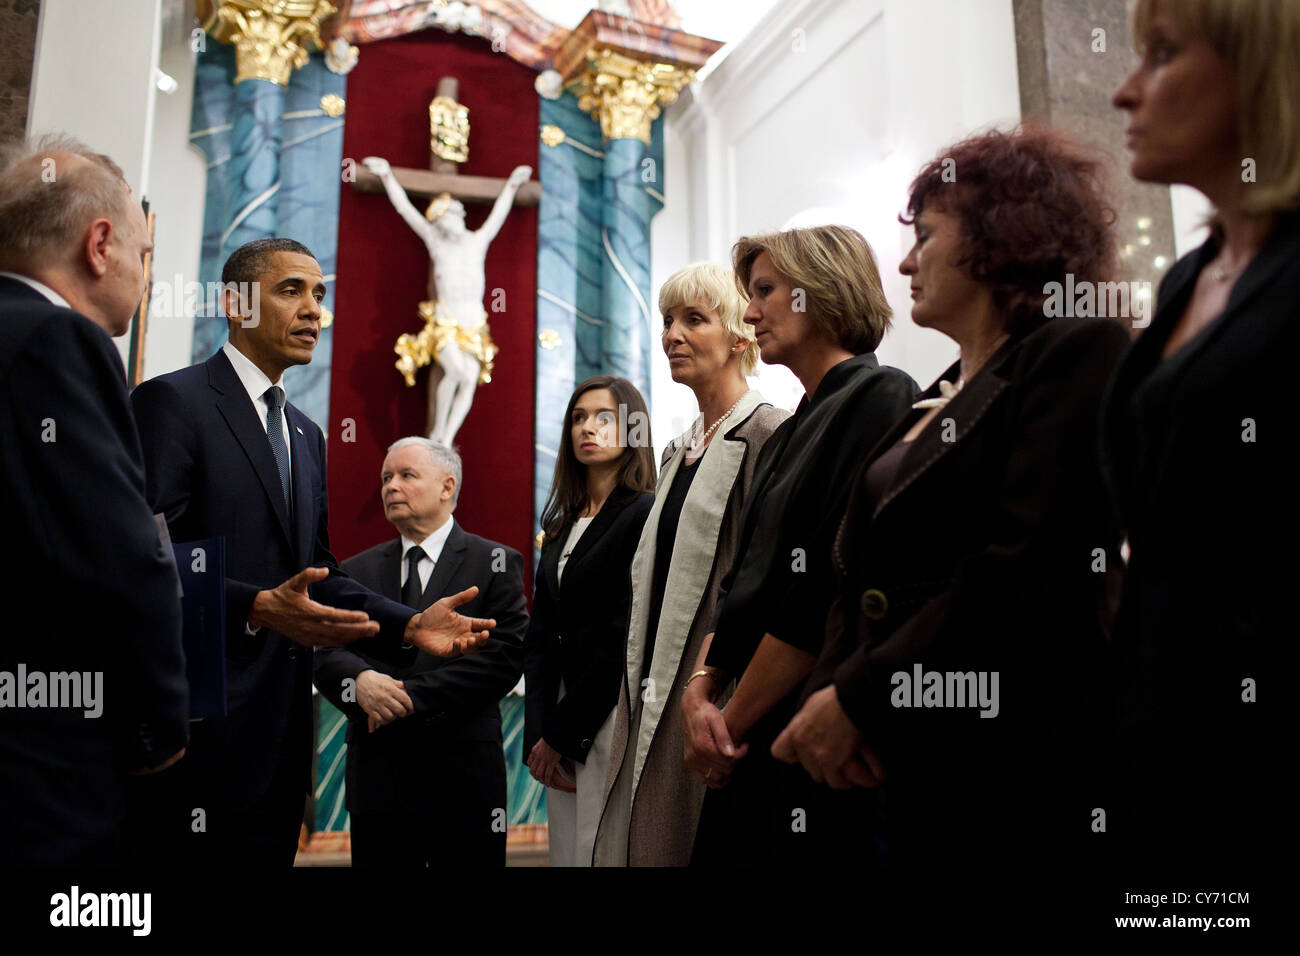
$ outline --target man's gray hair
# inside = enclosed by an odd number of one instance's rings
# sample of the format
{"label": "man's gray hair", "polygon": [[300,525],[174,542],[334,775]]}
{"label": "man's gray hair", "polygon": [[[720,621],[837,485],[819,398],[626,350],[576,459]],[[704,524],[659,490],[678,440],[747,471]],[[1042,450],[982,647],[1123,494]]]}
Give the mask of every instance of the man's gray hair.
{"label": "man's gray hair", "polygon": [[457,451],[453,448],[421,436],[412,436],[399,439],[388,447],[386,455],[405,447],[420,446],[428,452],[433,463],[453,476],[455,480],[455,488],[451,504],[453,508],[456,506],[461,489],[462,475],[462,461]]}
{"label": "man's gray hair", "polygon": [[[75,138],[62,134],[49,134],[38,138],[7,143],[0,147],[0,263],[8,267],[29,264],[39,255],[59,254],[80,241],[89,223],[100,217],[120,220],[127,210],[128,185],[120,167],[108,157],[98,153]],[[79,157],[86,162],[67,162],[67,155]]]}

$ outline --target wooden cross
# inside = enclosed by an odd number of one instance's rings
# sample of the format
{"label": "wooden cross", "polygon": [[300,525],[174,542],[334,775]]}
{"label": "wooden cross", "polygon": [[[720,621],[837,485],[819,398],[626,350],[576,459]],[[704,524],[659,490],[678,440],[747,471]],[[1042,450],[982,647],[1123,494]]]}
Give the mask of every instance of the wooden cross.
{"label": "wooden cross", "polygon": [[[495,201],[507,180],[488,177],[459,175],[457,162],[440,157],[430,149],[430,169],[424,170],[391,166],[393,176],[408,194],[427,198],[446,193],[464,203],[491,203]],[[358,166],[353,188],[362,193],[385,193],[380,179],[363,166]],[[534,180],[521,185],[514,198],[514,206],[536,206],[541,199],[541,184]],[[429,374],[428,389],[427,429],[433,426],[434,398],[442,367],[434,362]],[[455,77],[442,77],[438,82],[436,96],[457,100],[459,85]],[[438,301],[435,277],[435,264],[431,260],[426,294],[430,301]]]}

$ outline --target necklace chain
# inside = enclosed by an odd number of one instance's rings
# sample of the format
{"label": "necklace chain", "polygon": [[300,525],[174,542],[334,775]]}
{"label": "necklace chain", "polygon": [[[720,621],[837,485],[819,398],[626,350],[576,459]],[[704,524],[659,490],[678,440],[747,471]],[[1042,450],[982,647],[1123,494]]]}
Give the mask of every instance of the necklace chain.
{"label": "necklace chain", "polygon": [[[1220,282],[1224,281],[1237,275],[1244,270],[1245,266],[1250,262],[1248,258],[1237,263],[1230,267],[1223,265],[1211,265],[1209,268],[1210,275],[1215,281]],[[1224,258],[1222,251],[1217,258]]]}
{"label": "necklace chain", "polygon": [[732,406],[701,435],[697,435],[691,442],[690,451],[694,452],[704,445],[720,424],[728,418],[744,398],[743,394]]}

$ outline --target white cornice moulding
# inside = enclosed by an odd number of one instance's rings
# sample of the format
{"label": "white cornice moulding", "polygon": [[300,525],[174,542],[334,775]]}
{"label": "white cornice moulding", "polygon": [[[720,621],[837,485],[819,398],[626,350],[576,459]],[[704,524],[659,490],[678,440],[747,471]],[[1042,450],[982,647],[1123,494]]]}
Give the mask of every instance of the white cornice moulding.
{"label": "white cornice moulding", "polygon": [[[801,27],[807,31],[807,26],[823,16],[842,11],[847,0],[796,0],[792,3],[775,5],[718,67],[703,82],[708,85],[715,98],[720,101],[746,92],[743,78],[757,71],[768,69],[776,59],[789,54],[793,31]],[[848,0],[848,5],[861,9],[869,4],[873,8],[865,23],[873,20],[883,12],[884,0]],[[808,70],[816,69],[816,64],[809,63]]]}

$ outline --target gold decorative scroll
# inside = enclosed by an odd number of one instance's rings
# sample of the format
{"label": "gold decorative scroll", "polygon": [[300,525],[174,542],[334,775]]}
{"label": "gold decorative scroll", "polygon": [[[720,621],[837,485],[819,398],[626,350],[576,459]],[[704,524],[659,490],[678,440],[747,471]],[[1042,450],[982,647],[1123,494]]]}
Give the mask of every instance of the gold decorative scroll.
{"label": "gold decorative scroll", "polygon": [[635,138],[649,145],[652,121],[661,114],[661,107],[675,101],[681,89],[694,80],[695,71],[660,62],[640,61],[609,49],[601,49],[590,55],[579,93],[579,107],[601,121],[602,133],[606,139]]}
{"label": "gold decorative scroll", "polygon": [[435,155],[445,160],[463,164],[468,158],[468,141],[470,130],[467,107],[446,96],[438,96],[431,101],[429,106],[431,137],[431,149]]}
{"label": "gold decorative scroll", "polygon": [[218,41],[234,45],[236,51],[237,83],[250,79],[261,79],[283,86],[288,84],[292,70],[307,64],[311,49],[323,48],[320,30],[321,22],[338,11],[329,0],[218,0],[203,27]]}

